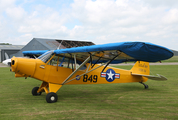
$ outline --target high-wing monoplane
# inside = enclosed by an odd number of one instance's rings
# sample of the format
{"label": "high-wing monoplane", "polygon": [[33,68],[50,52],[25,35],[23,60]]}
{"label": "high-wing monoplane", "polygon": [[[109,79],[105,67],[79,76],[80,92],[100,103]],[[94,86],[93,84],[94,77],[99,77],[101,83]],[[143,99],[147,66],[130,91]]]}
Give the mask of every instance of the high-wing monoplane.
{"label": "high-wing monoplane", "polygon": [[[41,86],[35,87],[32,90],[32,95],[36,96],[41,95],[42,91],[46,93],[46,102],[51,103],[58,101],[58,96],[56,93],[63,85],[76,84],[86,84],[119,83],[123,83],[138,82],[144,85],[146,90],[149,86],[143,83],[150,79],[162,81],[168,79],[161,75],[155,76],[150,75],[150,71],[149,62],[155,62],[171,58],[173,55],[172,51],[164,47],[157,45],[149,43],[141,42],[121,42],[119,43],[112,43],[108,44],[87,46],[70,48],[56,50],[46,51],[24,51],[23,54],[26,55],[40,54],[42,55],[35,59],[13,57],[11,60],[11,70],[15,73],[15,77],[31,77],[36,79],[42,81]],[[107,65],[113,64],[124,63],[122,62],[135,61],[135,65],[133,66],[131,70],[125,70],[111,67]]]}

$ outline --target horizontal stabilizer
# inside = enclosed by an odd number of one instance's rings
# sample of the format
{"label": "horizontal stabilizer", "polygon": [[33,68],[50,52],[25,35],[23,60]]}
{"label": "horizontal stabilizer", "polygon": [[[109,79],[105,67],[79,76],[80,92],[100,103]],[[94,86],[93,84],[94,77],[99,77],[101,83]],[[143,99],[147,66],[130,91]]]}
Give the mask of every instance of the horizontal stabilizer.
{"label": "horizontal stabilizer", "polygon": [[137,76],[142,76],[147,77],[147,78],[152,80],[163,81],[167,80],[167,78],[161,75],[157,74],[158,76],[147,75],[139,74],[131,74]]}

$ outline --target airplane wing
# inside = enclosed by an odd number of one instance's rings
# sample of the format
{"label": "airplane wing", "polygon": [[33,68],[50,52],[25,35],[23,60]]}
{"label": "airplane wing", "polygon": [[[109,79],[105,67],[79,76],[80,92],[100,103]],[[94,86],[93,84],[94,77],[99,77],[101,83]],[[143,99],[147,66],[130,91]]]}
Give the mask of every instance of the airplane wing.
{"label": "airplane wing", "polygon": [[157,74],[158,76],[147,75],[139,74],[133,74],[131,75],[138,76],[142,76],[152,80],[160,81],[164,81],[168,79],[167,78],[161,75]]}
{"label": "airplane wing", "polygon": [[22,53],[25,55],[41,55],[50,50],[37,50],[35,51],[23,51]]}
{"label": "airplane wing", "polygon": [[[167,59],[172,57],[173,56],[173,52],[170,50],[164,47],[150,43],[146,42],[121,42],[119,43],[114,43],[99,45],[86,46],[69,48],[64,49],[54,50],[54,53],[57,54],[67,57],[72,58],[74,58],[74,56],[79,60],[82,62],[85,61],[90,55],[90,62],[93,64],[101,63],[105,63],[109,61],[109,64],[113,64],[120,63],[128,61],[139,61],[156,62],[158,61]],[[46,52],[44,51],[24,51],[23,53],[24,55],[29,54],[42,54]]]}

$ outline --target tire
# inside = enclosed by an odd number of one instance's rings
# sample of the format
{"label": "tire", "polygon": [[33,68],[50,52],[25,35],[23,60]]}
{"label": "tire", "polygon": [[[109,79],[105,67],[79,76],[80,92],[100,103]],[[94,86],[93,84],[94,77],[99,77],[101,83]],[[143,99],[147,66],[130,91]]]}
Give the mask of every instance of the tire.
{"label": "tire", "polygon": [[58,98],[57,94],[53,92],[51,92],[46,95],[46,99],[47,103],[52,103],[57,102]]}
{"label": "tire", "polygon": [[148,89],[150,87],[147,85],[145,85],[145,89]]}
{"label": "tire", "polygon": [[40,87],[34,87],[32,90],[32,94],[33,96],[37,96],[41,95],[42,92],[37,93],[37,92],[39,88]]}

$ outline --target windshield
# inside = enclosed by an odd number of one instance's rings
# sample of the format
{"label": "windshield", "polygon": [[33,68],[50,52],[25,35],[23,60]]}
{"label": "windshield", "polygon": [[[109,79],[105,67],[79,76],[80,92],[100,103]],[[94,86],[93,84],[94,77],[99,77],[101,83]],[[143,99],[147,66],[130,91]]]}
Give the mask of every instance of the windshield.
{"label": "windshield", "polygon": [[39,59],[46,63],[49,59],[50,57],[54,52],[54,50],[46,52],[45,53],[38,57],[38,59]]}

